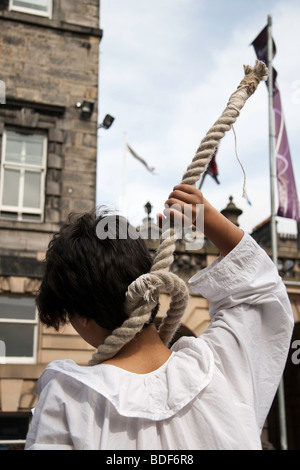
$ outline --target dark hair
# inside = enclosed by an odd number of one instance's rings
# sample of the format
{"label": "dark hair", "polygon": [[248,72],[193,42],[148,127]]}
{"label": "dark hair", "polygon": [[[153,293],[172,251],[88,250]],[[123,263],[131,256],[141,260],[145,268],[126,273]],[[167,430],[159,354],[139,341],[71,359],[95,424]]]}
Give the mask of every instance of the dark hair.
{"label": "dark hair", "polygon": [[[121,325],[128,318],[124,310],[125,294],[129,285],[142,274],[149,272],[152,264],[152,259],[143,239],[139,237],[124,237],[124,220],[127,231],[137,234],[126,219],[117,215],[97,214],[96,210],[80,216],[74,214],[70,215],[67,223],[55,234],[50,242],[46,255],[44,276],[36,300],[41,322],[58,330],[74,314],[93,319],[102,327],[111,330]],[[114,217],[116,234],[102,237],[96,234],[99,221],[102,227]]]}

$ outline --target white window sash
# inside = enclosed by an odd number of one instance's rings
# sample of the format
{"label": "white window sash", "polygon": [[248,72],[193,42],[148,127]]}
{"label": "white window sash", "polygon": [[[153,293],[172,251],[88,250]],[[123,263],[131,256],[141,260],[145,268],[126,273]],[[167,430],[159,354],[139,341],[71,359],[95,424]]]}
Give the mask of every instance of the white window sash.
{"label": "white window sash", "polygon": [[11,162],[4,162],[4,164],[6,168],[19,169],[23,169],[30,171],[39,171],[44,169],[44,165],[40,165],[26,164]]}
{"label": "white window sash", "polygon": [[0,356],[0,364],[37,364],[38,338],[38,334],[39,324],[38,320],[37,309],[35,309],[35,317],[33,320],[29,320],[9,318],[1,318],[0,323],[11,324],[28,324],[33,326],[33,356],[9,356],[11,357],[5,356],[6,357]]}
{"label": "white window sash", "polygon": [[47,11],[43,11],[33,8],[31,8],[25,5],[23,6],[18,6],[14,5],[14,0],[9,0],[9,10],[11,11],[15,11],[23,13],[31,14],[39,16],[48,17],[50,20],[52,17],[52,9],[53,5],[52,4],[52,0],[47,0],[48,5],[47,6]]}
{"label": "white window sash", "polygon": [[[4,130],[3,137],[2,154],[3,156],[1,164],[0,185],[0,212],[10,212],[18,214],[17,221],[33,222],[28,220],[24,220],[22,217],[22,213],[27,214],[40,215],[41,219],[39,223],[43,222],[45,199],[45,190],[46,168],[47,144],[47,138],[44,134],[43,145],[43,150],[42,165],[26,164],[11,162],[6,162],[5,157],[6,159],[7,132]],[[34,208],[23,206],[25,174],[26,170],[31,171],[35,171],[41,174],[40,193],[40,208]],[[18,206],[8,206],[3,204],[4,173],[5,169],[20,169],[19,194]],[[1,216],[5,218],[5,214]]]}
{"label": "white window sash", "polygon": [[42,215],[42,210],[40,209],[15,206],[8,206],[2,205],[1,207],[1,211],[4,212],[8,212],[13,213],[20,214],[24,213],[25,214]]}
{"label": "white window sash", "polygon": [[30,324],[35,325],[37,324],[37,320],[36,318],[32,320],[21,319],[7,318],[0,318],[0,323],[3,323],[8,324],[6,323],[12,324],[10,323],[19,324]]}

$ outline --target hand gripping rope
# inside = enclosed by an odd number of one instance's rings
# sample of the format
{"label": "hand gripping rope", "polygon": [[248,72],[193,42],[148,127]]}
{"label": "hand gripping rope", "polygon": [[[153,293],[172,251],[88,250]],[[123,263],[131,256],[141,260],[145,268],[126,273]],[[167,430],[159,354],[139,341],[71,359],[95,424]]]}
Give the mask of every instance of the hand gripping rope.
{"label": "hand gripping rope", "polygon": [[[168,293],[171,299],[169,308],[159,328],[159,334],[164,344],[168,345],[173,337],[180,324],[181,319],[187,305],[189,296],[188,289],[184,281],[175,274],[169,271],[171,265],[173,261],[173,255],[176,245],[176,234],[174,228],[169,228],[162,232],[160,243],[150,272],[141,276],[129,285],[126,295],[125,303],[128,319],[119,327],[114,330],[99,347],[89,364],[94,365],[112,357],[142,329],[144,325],[150,318],[152,309],[157,305],[160,293]],[[262,80],[267,80],[268,70],[264,63],[257,60],[254,67],[244,66],[245,75],[237,89],[230,97],[227,105],[221,116],[210,129],[201,142],[191,163],[184,174],[181,183],[194,185],[208,166],[215,149],[220,141],[235,122],[246,101],[255,91]]]}

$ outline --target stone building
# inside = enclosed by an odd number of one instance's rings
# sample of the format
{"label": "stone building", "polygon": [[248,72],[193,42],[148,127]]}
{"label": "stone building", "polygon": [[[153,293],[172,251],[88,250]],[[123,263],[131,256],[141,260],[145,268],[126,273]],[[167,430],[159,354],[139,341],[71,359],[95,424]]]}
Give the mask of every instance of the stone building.
{"label": "stone building", "polygon": [[29,410],[36,398],[36,380],[47,363],[71,350],[73,359],[84,361],[87,346],[82,346],[80,339],[66,329],[63,335],[55,336],[39,326],[34,301],[34,294],[39,285],[45,252],[51,236],[66,219],[70,211],[90,210],[95,204],[97,133],[98,70],[99,44],[102,34],[99,24],[99,0],[1,0],[0,5],[0,81],[5,84],[6,97],[0,103],[0,355],[6,364],[0,365],[0,440],[23,438],[28,425]]}

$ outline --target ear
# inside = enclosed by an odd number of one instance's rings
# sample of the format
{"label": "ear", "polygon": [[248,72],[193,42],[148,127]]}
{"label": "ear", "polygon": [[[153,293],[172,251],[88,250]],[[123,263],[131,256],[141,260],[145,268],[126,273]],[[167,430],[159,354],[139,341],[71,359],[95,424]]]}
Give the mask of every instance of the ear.
{"label": "ear", "polygon": [[86,317],[81,317],[81,315],[78,319],[78,320],[83,328],[85,328],[89,325],[90,321],[90,319]]}

